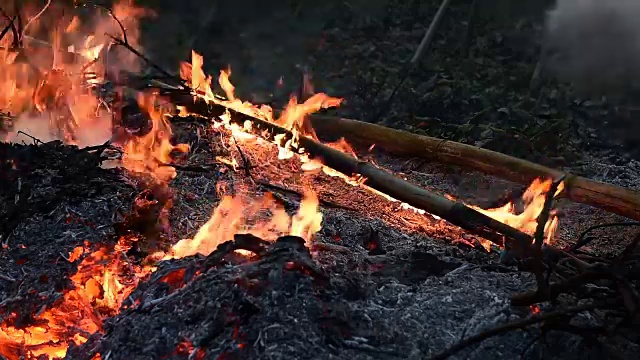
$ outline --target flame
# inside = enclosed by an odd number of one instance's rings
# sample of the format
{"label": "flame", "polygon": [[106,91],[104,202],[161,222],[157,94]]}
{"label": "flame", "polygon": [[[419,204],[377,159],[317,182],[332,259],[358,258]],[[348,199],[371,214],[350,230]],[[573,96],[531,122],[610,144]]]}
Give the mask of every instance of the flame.
{"label": "flame", "polygon": [[[100,101],[92,92],[92,86],[102,81],[107,67],[135,71],[139,59],[129,52],[115,52],[108,63],[102,54],[108,50],[111,39],[106,34],[120,36],[120,26],[102,10],[96,9],[93,18],[85,24],[77,16],[69,17],[60,2],[51,3],[43,9],[33,4],[25,4],[20,15],[28,21],[22,36],[23,46],[14,48],[13,36],[10,32],[0,40],[0,109],[18,117],[11,132],[0,135],[0,141],[23,141],[18,133],[21,130],[43,141],[62,140],[66,143],[87,146],[103,143],[111,136],[111,114],[100,110]],[[51,358],[63,358],[70,344],[81,345],[93,333],[101,331],[103,319],[117,313],[123,301],[137,285],[140,280],[155,269],[140,267],[130,262],[125,254],[135,239],[121,238],[113,249],[102,248],[92,252],[87,244],[70,252],[68,260],[74,262],[85,256],[78,266],[78,270],[70,279],[73,286],[51,307],[34,316],[34,325],[22,328],[13,325],[17,314],[4,318],[0,328],[0,353],[9,360],[45,356]],[[162,179],[170,177],[157,163],[168,161],[170,151],[184,149],[182,145],[172,146],[169,142],[171,131],[157,111],[151,111],[150,101],[142,101],[152,116],[152,131],[141,139],[131,140],[125,146],[125,162],[134,170],[144,169]],[[133,0],[120,0],[113,5],[112,12],[127,30],[127,43],[139,48],[138,22],[140,17],[148,15],[147,11],[133,5]],[[146,157],[140,166],[135,160],[142,154]],[[48,38],[41,38],[42,34],[48,34]]]}
{"label": "flame", "polygon": [[[205,74],[203,68],[204,58],[193,50],[191,63],[183,62],[180,66],[180,76],[187,81],[196,96],[213,103],[222,104],[233,110],[265,120],[281,126],[286,129],[317,140],[316,134],[306,116],[323,109],[339,106],[344,99],[329,96],[323,93],[317,93],[299,105],[296,95],[292,97],[279,118],[273,118],[273,108],[265,105],[257,106],[248,102],[243,102],[235,97],[235,88],[230,81],[231,69],[219,71],[218,83],[225,93],[227,100],[215,96],[211,87],[212,77]],[[311,85],[307,84],[306,89]]]}
{"label": "flame", "polygon": [[165,182],[174,178],[176,174],[174,167],[167,166],[172,160],[171,154],[175,151],[185,153],[189,151],[189,146],[186,144],[179,144],[174,146],[170,141],[172,136],[172,129],[166,114],[170,112],[167,105],[160,102],[157,96],[152,93],[140,93],[138,97],[138,104],[142,110],[149,115],[151,123],[151,128],[146,135],[138,136],[132,136],[128,137],[123,145],[124,154],[122,160],[124,167],[131,171],[151,174],[161,181]]}
{"label": "flame", "polygon": [[[78,271],[70,278],[74,288],[65,292],[64,297],[51,308],[34,317],[38,324],[25,328],[18,328],[8,325],[6,320],[0,327],[0,351],[8,360],[16,360],[25,355],[29,358],[46,355],[50,358],[63,358],[70,344],[80,345],[87,341],[89,335],[102,330],[102,322],[104,318],[114,315],[141,279],[151,272],[153,268],[143,268],[129,262],[125,254],[136,239],[121,238],[113,249],[101,248],[87,255],[78,266]],[[85,247],[78,247],[71,252],[70,260],[75,260],[89,249]]]}
{"label": "flame", "polygon": [[[360,186],[393,202],[399,201],[388,195],[381,193],[364,185],[365,179],[359,176],[349,176],[338,172],[326,166],[319,159],[310,159],[303,151],[295,152],[300,135],[319,140],[307,116],[322,109],[339,106],[343,99],[334,98],[322,93],[313,94],[301,105],[295,96],[291,96],[289,103],[278,118],[273,118],[273,110],[267,106],[258,106],[236,99],[235,88],[230,81],[230,70],[220,72],[218,83],[226,94],[227,100],[214,96],[211,87],[211,77],[206,75],[202,69],[203,57],[192,51],[192,64],[185,63],[181,65],[183,79],[189,81],[195,96],[214,103],[221,104],[231,109],[278,125],[292,132],[293,138],[285,141],[284,134],[276,135],[274,143],[279,147],[278,159],[287,159],[297,154],[303,164],[302,169],[306,171],[315,171],[320,169],[328,175],[341,178],[349,184]],[[476,210],[490,217],[532,235],[537,227],[537,220],[543,208],[546,194],[551,187],[551,180],[535,179],[523,196],[525,207],[523,211],[517,213],[515,204],[511,203],[497,209],[486,209],[470,206]],[[223,116],[215,126],[225,126],[236,136],[244,133],[246,138],[254,138],[244,132],[250,131],[251,123],[245,123],[243,127],[231,123]],[[558,216],[552,215],[544,228],[545,242],[551,243],[558,225]],[[352,148],[344,139],[327,145],[356,157]],[[304,93],[311,94],[313,90],[309,75],[304,76]],[[411,209],[422,215],[426,212],[401,202],[401,208]],[[490,242],[486,241],[481,243],[489,250]],[[562,183],[556,195],[562,191]]]}
{"label": "flame", "polygon": [[321,229],[322,215],[319,211],[319,201],[314,191],[306,190],[299,209],[294,216],[289,216],[283,207],[277,203],[270,194],[266,194],[260,199],[250,199],[239,196],[225,196],[213,212],[210,219],[197,233],[192,239],[184,239],[175,244],[164,259],[180,258],[197,254],[207,255],[216,249],[218,245],[233,238],[236,233],[250,233],[266,240],[275,240],[278,236],[289,235],[301,236],[309,245],[314,235]]}
{"label": "flame", "polygon": [[[526,190],[522,197],[524,208],[521,212],[516,210],[517,206],[512,201],[501,207],[490,209],[485,209],[475,206],[469,206],[478,211],[492,218],[528,234],[532,236],[535,232],[538,224],[538,218],[543,209],[546,197],[551,188],[552,180],[535,179]],[[552,213],[550,218],[547,222],[544,229],[545,243],[551,244],[558,226],[558,217]],[[562,182],[553,197],[558,196],[564,188],[564,184]],[[488,249],[489,243],[482,243]]]}
{"label": "flame", "polygon": [[[48,17],[42,9],[25,6],[25,18],[35,18],[24,37],[25,47],[19,49],[13,48],[10,35],[0,41],[0,109],[19,115],[14,131],[7,135],[7,140],[18,141],[17,130],[24,130],[44,141],[57,138],[71,144],[90,145],[104,142],[111,132],[111,116],[99,111],[100,100],[90,91],[92,86],[103,81],[103,74],[115,66],[135,72],[139,65],[137,56],[129,52],[115,52],[108,63],[103,55],[111,49],[111,40],[106,34],[122,37],[120,26],[110,17],[98,11],[91,24],[83,24],[79,17]],[[135,239],[122,237],[112,249],[102,248],[91,252],[88,243],[69,252],[69,262],[82,260],[71,280],[73,285],[53,307],[35,316],[36,324],[22,329],[15,326],[16,313],[6,317],[0,327],[0,352],[10,360],[42,356],[65,357],[68,345],[85,343],[90,334],[102,331],[103,319],[118,312],[123,302],[142,279],[155,270],[151,267],[140,267],[130,262],[126,254]],[[160,256],[164,259],[178,258],[198,254],[208,255],[221,243],[230,239],[237,233],[250,233],[266,240],[273,240],[282,235],[300,236],[310,244],[322,223],[318,197],[311,189],[305,191],[297,213],[291,216],[268,194],[256,200],[242,195],[224,196],[209,220],[192,239],[184,239],[175,244],[169,252]],[[298,146],[301,137],[319,140],[309,120],[309,114],[341,105],[342,100],[323,93],[314,94],[309,76],[304,77],[304,93],[311,96],[301,103],[294,95],[277,118],[270,106],[258,106],[238,99],[230,79],[231,69],[221,70],[217,80],[227,99],[215,96],[212,87],[213,79],[203,71],[204,58],[192,51],[191,62],[180,64],[180,75],[190,85],[193,96],[278,125],[290,131],[294,138],[275,137],[281,160],[298,154],[305,171],[321,170],[330,175],[340,177],[350,184],[363,187],[392,201],[396,200],[365,186],[363,177],[340,174],[317,159],[309,159]],[[164,183],[176,176],[174,168],[168,166],[174,153],[189,151],[187,144],[171,144],[172,130],[166,115],[176,110],[153,93],[138,94],[138,105],[150,117],[150,129],[143,134],[131,134],[122,143],[123,152],[122,165],[130,171],[148,173]],[[475,209],[491,217],[528,233],[533,233],[552,181],[536,180],[523,196],[526,208],[518,213],[514,203],[495,209]],[[127,42],[140,50],[138,23],[141,17],[151,15],[148,11],[133,5],[134,0],[119,0],[111,10],[127,30]],[[227,128],[238,141],[262,141],[250,133],[253,126],[250,120],[241,125],[230,122],[228,117],[223,116],[212,126]],[[344,139],[326,145],[355,156],[355,152]],[[545,226],[546,240],[550,242],[559,221],[554,215]],[[40,40],[30,35],[43,29],[50,34],[48,39]],[[236,158],[227,162],[237,167]],[[194,350],[185,345],[181,352]],[[183,107],[180,116],[188,115]],[[46,15],[33,17],[37,12]]]}
{"label": "flame", "polygon": [[[134,71],[138,69],[138,59],[128,51],[112,51],[108,62],[103,54],[112,40],[106,34],[120,36],[120,26],[104,10],[96,9],[92,17],[84,24],[78,16],[68,16],[69,12],[61,2],[51,2],[49,6],[42,8],[34,2],[25,4],[20,15],[24,19],[29,19],[22,35],[23,45],[15,48],[13,32],[8,32],[0,41],[0,109],[18,117],[11,132],[0,135],[0,140],[18,142],[27,139],[19,131],[27,133],[43,141],[62,140],[66,143],[87,146],[104,143],[111,135],[111,114],[101,110],[100,101],[91,91],[91,86],[101,82],[108,64],[113,70],[124,69]],[[112,12],[127,30],[127,42],[139,48],[138,24],[140,17],[149,15],[147,11],[133,5],[133,0],[119,0],[113,5]],[[4,18],[0,24],[3,29],[7,24]]]}

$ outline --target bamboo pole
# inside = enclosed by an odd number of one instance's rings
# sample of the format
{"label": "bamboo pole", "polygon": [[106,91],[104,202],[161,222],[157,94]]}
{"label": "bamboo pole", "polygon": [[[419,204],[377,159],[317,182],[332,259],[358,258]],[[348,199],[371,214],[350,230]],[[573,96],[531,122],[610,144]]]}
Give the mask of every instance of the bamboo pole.
{"label": "bamboo pole", "polygon": [[494,151],[452,141],[414,134],[407,132],[355,120],[323,115],[311,115],[312,125],[320,135],[331,136],[343,136],[347,141],[368,146],[374,144],[395,155],[410,157],[416,157],[478,171],[523,184],[528,184],[536,178],[548,178],[555,179],[565,175],[563,196],[572,201],[589,205],[635,220],[640,220],[640,192],[614,185],[593,180],[567,173]]}
{"label": "bamboo pole", "polygon": [[[532,242],[531,236],[487,216],[461,203],[449,199],[421,188],[399,178],[369,163],[356,159],[350,155],[325,145],[306,137],[300,137],[298,143],[292,146],[292,151],[303,151],[312,158],[321,159],[325,165],[347,176],[361,175],[365,179],[364,184],[393,198],[446,220],[455,225],[485,238],[500,246],[506,246],[525,256],[529,252]],[[237,112],[220,105],[205,104],[201,101],[193,102],[193,98],[189,94],[186,101],[181,101],[174,96],[173,102],[185,106],[193,113],[208,117],[218,117],[224,114],[228,114],[231,122],[241,125],[249,118],[252,122],[251,132],[272,142],[276,135],[284,135],[283,143],[292,138],[293,134],[289,131],[275,124]],[[505,245],[504,238],[511,240]]]}

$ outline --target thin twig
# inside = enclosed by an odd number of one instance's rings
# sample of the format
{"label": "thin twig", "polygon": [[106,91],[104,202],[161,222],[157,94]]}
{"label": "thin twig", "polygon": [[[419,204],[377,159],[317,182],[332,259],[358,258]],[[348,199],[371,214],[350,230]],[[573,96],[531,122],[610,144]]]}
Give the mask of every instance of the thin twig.
{"label": "thin twig", "polygon": [[550,217],[555,195],[560,185],[565,179],[566,175],[563,175],[552,182],[550,188],[546,194],[543,207],[537,219],[537,224],[534,236],[534,244],[533,249],[535,253],[533,254],[534,259],[533,270],[537,282],[538,292],[545,293],[548,289],[547,277],[545,277],[543,272],[544,262],[542,251],[542,247],[544,243],[545,230]]}
{"label": "thin twig", "polygon": [[111,140],[107,140],[106,142],[100,145],[90,146],[82,148],[81,150],[90,152],[99,150],[102,151],[108,148],[112,147]]}
{"label": "thin twig", "polygon": [[622,262],[626,260],[633,252],[640,242],[640,233],[638,233],[635,237],[625,248],[621,253],[618,258],[619,261]]}
{"label": "thin twig", "polygon": [[151,67],[158,71],[168,78],[175,79],[173,80],[178,80],[179,83],[183,84],[184,80],[178,78],[167,71],[158,65],[153,62],[132,46],[127,42],[123,41],[123,40],[109,34],[105,34],[113,39],[114,43],[124,47],[133,53],[147,63]]}
{"label": "thin twig", "polygon": [[576,242],[570,249],[569,251],[574,252],[584,246],[591,242],[595,238],[589,238],[585,236],[593,230],[604,228],[613,227],[617,227],[640,226],[640,222],[614,222],[612,223],[608,223],[595,225],[588,228],[581,233]]}
{"label": "thin twig", "polygon": [[544,242],[544,232],[548,221],[550,217],[551,211],[553,207],[553,203],[555,195],[560,185],[565,179],[566,175],[562,175],[562,176],[552,182],[550,188],[546,194],[544,203],[543,208],[537,219],[537,225],[534,237],[535,243],[537,249],[541,249],[542,245]]}
{"label": "thin twig", "polygon": [[31,24],[36,20],[47,10],[50,5],[52,1],[48,0],[48,1],[45,5],[40,11],[40,12],[33,17],[28,20],[27,24],[25,24],[21,31],[20,38],[21,41],[26,31]]}
{"label": "thin twig", "polygon": [[86,7],[90,6],[101,9],[106,11],[113,20],[117,23],[121,30],[124,42],[128,44],[128,40],[125,28],[123,24],[113,12],[110,8],[101,4],[95,3],[84,2],[79,5],[85,7]]}
{"label": "thin twig", "polygon": [[[412,71],[417,65],[425,52],[430,46],[437,30],[451,1],[452,0],[443,0],[443,1],[421,41],[413,56],[407,64],[402,69],[400,75],[400,80],[394,88],[388,98],[385,100],[373,119],[373,122],[381,122],[380,118],[384,116],[388,112],[397,93],[404,83],[409,77]],[[382,121],[382,124],[388,125],[389,121]]]}
{"label": "thin twig", "polygon": [[5,9],[0,8],[0,12],[9,22],[14,37],[13,38],[12,47],[14,48],[18,48],[20,43],[20,34],[18,29],[17,29],[15,24],[16,20],[20,23],[20,15],[18,10],[16,8],[16,15],[12,18],[3,10]]}
{"label": "thin twig", "polygon": [[212,171],[213,169],[207,167],[195,165],[188,165],[168,164],[164,164],[164,163],[159,166],[166,167],[171,167],[179,171],[185,171],[196,172],[207,173]]}
{"label": "thin twig", "polygon": [[[296,195],[301,198],[305,197],[303,194],[295,190],[287,188],[277,185],[269,183],[263,180],[257,180],[256,183],[258,185],[285,193]],[[331,202],[323,199],[319,199],[319,203],[329,207],[342,209],[352,211],[358,211],[358,210],[350,207]]]}
{"label": "thin twig", "polygon": [[611,302],[596,302],[582,305],[567,309],[550,312],[539,315],[535,315],[522,320],[515,321],[477,334],[457,343],[444,351],[430,358],[432,360],[441,360],[446,359],[460,351],[474,344],[479,343],[489,338],[514,330],[522,328],[549,320],[590,310],[606,307]]}
{"label": "thin twig", "polygon": [[230,136],[233,140],[236,148],[242,160],[245,173],[246,176],[253,181],[254,181],[252,174],[250,169],[252,165],[241,149],[237,141],[233,135]]}
{"label": "thin twig", "polygon": [[477,15],[477,6],[478,8],[477,0],[473,0],[470,6],[467,21],[467,29],[463,43],[463,47],[462,52],[464,58],[468,58],[471,54],[470,50],[473,36],[474,32]]}
{"label": "thin twig", "polygon": [[4,28],[0,34],[0,40],[2,40],[6,34],[10,29],[14,28],[14,22],[16,18],[15,15],[10,21],[8,25]]}
{"label": "thin twig", "polygon": [[16,133],[24,135],[30,138],[36,143],[44,144],[44,142],[37,138],[21,130]]}

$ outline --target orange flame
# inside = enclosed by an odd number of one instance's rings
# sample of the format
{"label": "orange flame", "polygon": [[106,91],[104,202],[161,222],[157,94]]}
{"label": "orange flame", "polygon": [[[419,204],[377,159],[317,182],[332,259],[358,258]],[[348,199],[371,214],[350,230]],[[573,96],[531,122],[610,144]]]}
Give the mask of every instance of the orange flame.
{"label": "orange flame", "polygon": [[178,258],[199,254],[207,255],[216,249],[218,245],[233,238],[233,235],[240,233],[250,233],[266,240],[275,240],[278,236],[287,235],[293,235],[303,237],[309,245],[314,235],[321,227],[322,215],[319,211],[319,202],[315,193],[308,189],[304,194],[297,213],[293,216],[289,216],[283,207],[276,202],[271,195],[267,194],[259,200],[251,200],[237,196],[225,196],[214,211],[210,219],[198,232],[192,239],[184,239],[175,244],[164,259]]}
{"label": "orange flame", "polygon": [[[322,93],[313,95],[303,103],[299,104],[296,97],[292,96],[287,106],[279,118],[275,119],[271,108],[267,106],[259,107],[247,102],[243,102],[235,97],[235,89],[230,80],[230,71],[221,71],[219,78],[219,85],[224,90],[228,100],[223,100],[214,96],[210,87],[211,83],[211,77],[206,76],[202,68],[203,57],[192,51],[192,64],[184,63],[181,68],[189,70],[180,72],[183,78],[189,81],[194,91],[194,95],[210,102],[221,104],[229,108],[254,117],[279,125],[293,133],[294,139],[283,142],[284,135],[275,135],[275,143],[279,149],[279,159],[286,159],[293,156],[292,145],[296,145],[300,136],[306,136],[318,141],[315,131],[306,117],[311,114],[325,108],[340,106],[342,99],[330,97]],[[508,204],[503,207],[495,209],[484,209],[472,206],[471,207],[484,214],[529,234],[533,234],[537,225],[537,219],[543,208],[546,193],[550,190],[551,181],[535,180],[524,195],[525,208],[521,213],[516,213],[514,204]],[[374,193],[378,194],[390,201],[398,201],[394,198],[363,185],[364,179],[358,176],[354,178],[337,172],[330,168],[325,166],[317,159],[310,160],[305,154],[298,154],[303,164],[302,169],[308,171],[314,171],[321,168],[328,175],[342,178],[348,183],[363,187]],[[243,127],[234,124],[230,124],[226,118],[222,117],[221,124],[231,130],[234,135],[249,131],[251,127],[251,122],[245,123]],[[556,216],[552,216],[545,226],[545,238],[548,243],[552,240],[559,221]],[[334,144],[326,144],[355,157],[355,153],[347,142],[342,139]],[[313,91],[309,77],[305,75],[304,82],[305,93]],[[412,209],[421,214],[425,212],[403,203],[402,208]],[[490,242],[486,241],[482,244],[489,250]],[[562,183],[557,192],[562,192]]]}
{"label": "orange flame", "polygon": [[[111,136],[111,115],[100,110],[100,101],[88,90],[90,85],[101,81],[106,62],[99,56],[111,40],[105,33],[120,36],[120,27],[110,16],[95,8],[95,15],[85,24],[76,16],[63,16],[68,13],[59,2],[53,2],[49,7],[42,9],[31,4],[24,6],[22,17],[29,20],[23,35],[23,48],[13,48],[13,36],[7,34],[0,42],[0,108],[18,117],[12,132],[0,136],[2,141],[21,141],[26,139],[19,131],[24,132],[43,141],[62,140],[66,143],[87,146],[103,143]],[[114,5],[112,11],[127,30],[127,40],[132,45],[138,47],[139,32],[138,27],[139,18],[148,15],[147,11],[135,7],[132,0],[119,0]],[[137,70],[137,56],[120,51],[113,54],[108,66],[116,66],[120,69]],[[43,34],[48,34],[48,38],[41,38]]]}
{"label": "orange flame", "polygon": [[157,97],[153,94],[139,94],[138,99],[139,106],[149,114],[151,122],[151,128],[147,134],[142,136],[132,136],[127,139],[123,145],[124,154],[122,160],[124,167],[131,171],[137,172],[148,173],[154,176],[159,180],[165,182],[174,178],[176,174],[175,169],[167,165],[172,161],[171,153],[175,151],[185,153],[189,151],[189,146],[185,144],[172,145],[170,141],[172,134],[172,129],[166,114],[170,112],[165,104],[159,103]]}
{"label": "orange flame", "polygon": [[[74,288],[65,293],[63,298],[50,309],[37,316],[36,319],[39,324],[25,328],[17,328],[4,324],[0,324],[0,351],[8,360],[17,360],[26,354],[29,358],[46,355],[50,358],[63,358],[70,343],[80,345],[87,341],[89,335],[102,330],[102,321],[105,317],[115,315],[123,301],[137,285],[140,280],[154,269],[140,267],[129,262],[124,253],[130,249],[133,239],[121,238],[113,250],[102,248],[90,254],[79,264],[77,273],[71,277]],[[80,247],[71,252],[74,260],[88,249]]]}
{"label": "orange flame", "polygon": [[[524,208],[520,213],[516,209],[516,204],[510,202],[501,207],[492,209],[483,209],[476,206],[470,206],[474,209],[492,218],[528,234],[532,236],[535,232],[538,224],[538,218],[542,212],[547,194],[551,190],[552,180],[535,179],[527,189],[522,197]],[[552,214],[544,228],[545,242],[551,244],[558,226],[558,217]],[[558,196],[564,188],[564,184],[562,182],[553,196]],[[482,244],[488,249],[490,244],[487,242]]]}

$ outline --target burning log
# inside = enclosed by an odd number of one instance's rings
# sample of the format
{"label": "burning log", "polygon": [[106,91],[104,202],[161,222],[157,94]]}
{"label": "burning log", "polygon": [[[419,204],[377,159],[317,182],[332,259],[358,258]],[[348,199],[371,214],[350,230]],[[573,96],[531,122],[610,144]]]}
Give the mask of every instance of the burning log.
{"label": "burning log", "polygon": [[[172,92],[173,101],[177,104],[184,106],[189,112],[208,117],[227,117],[231,123],[242,126],[246,120],[250,119],[252,123],[251,132],[262,137],[282,144],[291,142],[291,150],[309,155],[312,159],[319,159],[328,167],[350,177],[357,176],[363,179],[362,184],[421,210],[437,216],[478,235],[500,246],[511,245],[518,253],[527,254],[532,242],[532,237],[514,228],[487,216],[463,204],[428,191],[401,179],[371,164],[357,159],[343,152],[304,136],[297,137],[291,132],[273,123],[228,108],[219,104],[208,104],[199,99],[194,103],[192,95],[177,92]],[[513,244],[503,242],[505,237],[513,241]]]}
{"label": "burning log", "polygon": [[636,220],[640,220],[640,192],[570,174],[494,151],[452,141],[420,135],[350,119],[321,115],[310,115],[314,129],[320,133],[338,133],[350,141],[379,146],[393,154],[411,157],[417,157],[474,170],[523,184],[528,184],[536,178],[557,178],[565,175],[564,190],[560,195],[572,201],[596,207]]}

